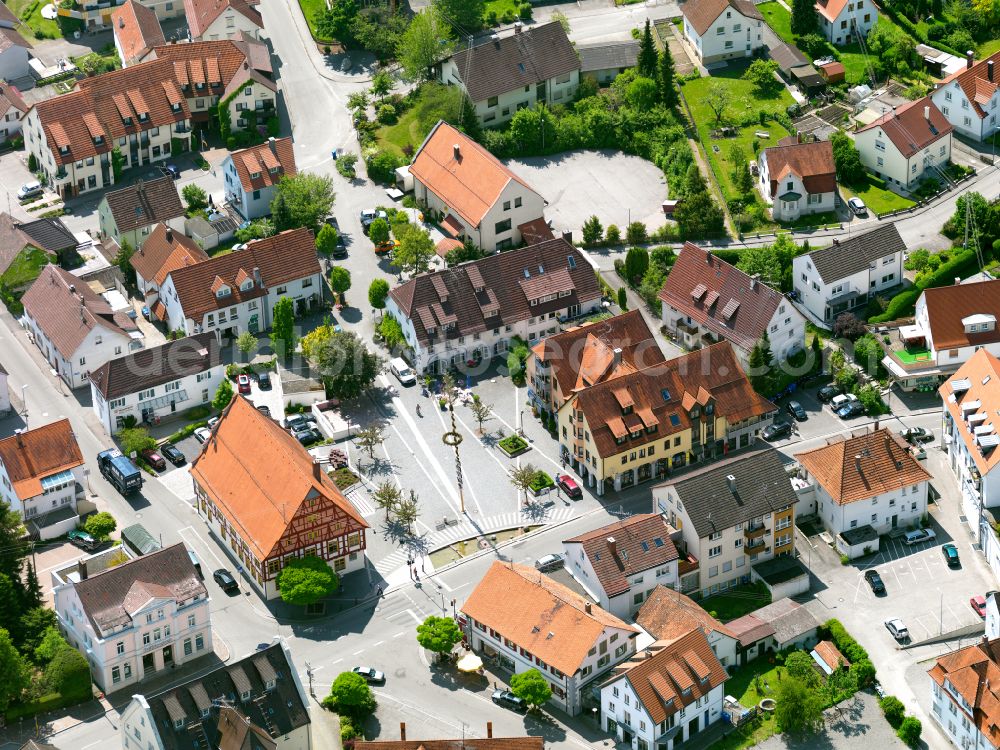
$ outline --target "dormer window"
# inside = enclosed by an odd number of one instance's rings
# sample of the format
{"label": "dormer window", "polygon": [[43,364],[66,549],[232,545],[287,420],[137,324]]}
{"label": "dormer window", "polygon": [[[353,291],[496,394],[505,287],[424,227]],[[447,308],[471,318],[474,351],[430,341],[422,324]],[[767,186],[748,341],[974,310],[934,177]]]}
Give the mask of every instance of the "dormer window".
{"label": "dormer window", "polygon": [[216,293],[217,298],[223,298],[229,296],[231,293],[231,288],[227,286],[223,286],[218,289]]}
{"label": "dormer window", "polygon": [[241,284],[240,289],[245,291],[253,288],[254,283],[252,279],[247,279]]}
{"label": "dormer window", "polygon": [[268,680],[265,684],[265,689],[269,691],[274,689],[276,685],[276,681],[274,680]]}
{"label": "dormer window", "polygon": [[69,148],[67,145],[59,146],[59,150],[61,154],[66,154],[69,152]]}
{"label": "dormer window", "polygon": [[104,141],[103,136],[99,135],[97,135],[93,137],[93,141],[95,145],[102,145]]}
{"label": "dormer window", "polygon": [[139,120],[140,122],[144,122],[148,121],[149,117],[148,113],[140,113],[139,116]]}
{"label": "dormer window", "polygon": [[253,180],[259,179],[260,177],[260,173],[258,172],[251,172],[249,177]]}
{"label": "dormer window", "polygon": [[132,124],[132,120],[131,116],[123,116],[123,121],[124,125],[129,126]]}
{"label": "dormer window", "polygon": [[250,697],[250,691],[243,691],[240,695],[241,701],[245,701],[243,702],[249,701]]}
{"label": "dormer window", "polygon": [[276,174],[280,171],[280,167],[276,166],[274,166],[269,169],[269,171],[272,175]]}
{"label": "dormer window", "polygon": [[172,105],[172,111],[177,112],[181,111],[181,105],[178,101]]}
{"label": "dormer window", "polygon": [[210,712],[209,708],[202,708],[200,714],[202,718],[206,718],[209,716]]}
{"label": "dormer window", "polygon": [[179,719],[175,719],[174,724],[175,729],[182,729],[184,725],[184,719],[182,718],[177,718]]}

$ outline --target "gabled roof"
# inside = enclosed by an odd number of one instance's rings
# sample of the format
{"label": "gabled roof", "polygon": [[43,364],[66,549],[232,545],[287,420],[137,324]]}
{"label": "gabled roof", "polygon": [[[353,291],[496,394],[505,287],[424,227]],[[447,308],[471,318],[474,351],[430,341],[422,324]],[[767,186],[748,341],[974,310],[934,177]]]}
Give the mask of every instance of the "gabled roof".
{"label": "gabled roof", "polygon": [[661,363],[665,359],[641,312],[636,309],[598,322],[588,323],[544,338],[532,348],[532,353],[541,361],[549,364],[554,378],[564,397],[597,383]]}
{"label": "gabled roof", "polygon": [[851,663],[840,651],[832,641],[828,640],[823,640],[814,647],[814,652],[831,671],[844,667],[850,667]]}
{"label": "gabled roof", "polygon": [[196,596],[205,598],[208,594],[192,563],[185,544],[179,543],[159,551],[120,564],[73,584],[84,612],[98,634],[130,624],[134,614],[155,598],[169,598],[178,603],[190,601]]}
{"label": "gabled roof", "polygon": [[162,223],[157,225],[138,250],[129,259],[130,264],[143,279],[161,285],[168,275],[176,269],[208,260],[209,256],[194,240]]}
{"label": "gabled roof", "polygon": [[355,750],[544,750],[544,737],[539,736],[533,737],[526,736],[505,738],[493,737],[466,737],[458,739],[412,740],[396,740],[358,741],[354,743]]}
{"label": "gabled roof", "polygon": [[[571,305],[584,305],[600,297],[601,293],[592,267],[583,254],[563,238],[552,240],[493,255],[433,273],[421,274],[392,289],[389,294],[403,314],[412,321],[417,340],[422,345],[454,339],[565,309]],[[557,295],[553,299],[531,305],[529,295]]]}
{"label": "gabled roof", "polygon": [[[661,301],[693,319],[719,337],[731,340],[743,349],[749,349],[767,333],[769,323],[779,306],[787,302],[782,294],[763,282],[754,280],[744,272],[715,256],[711,252],[686,241],[658,296]],[[787,303],[788,310],[792,311],[792,303]]]}
{"label": "gabled roof", "polygon": [[644,630],[658,640],[672,640],[698,626],[705,634],[716,632],[731,638],[736,638],[731,630],[713,617],[689,597],[679,592],[658,584],[645,600],[636,617],[636,623]]}
{"label": "gabled roof", "polygon": [[243,0],[184,0],[184,6],[185,14],[192,38],[199,39],[217,18],[229,9],[243,16],[259,28],[263,28],[263,22],[260,12]]}
{"label": "gabled roof", "polygon": [[[309,229],[301,228],[279,233],[268,238],[250,242],[245,249],[179,268],[170,273],[184,315],[197,321],[206,313],[266,294],[269,288],[320,273],[313,234]],[[231,288],[231,293],[221,298],[216,296],[213,286],[217,287],[216,278]],[[249,290],[241,290],[236,280],[241,271],[254,283]],[[256,280],[255,269],[259,271],[260,283]]]}
{"label": "gabled roof", "polygon": [[669,534],[674,530],[659,513],[635,514],[626,519],[565,540],[564,544],[581,544],[583,552],[587,556],[604,591],[610,598],[630,591],[629,577],[642,572],[678,560],[679,554]]}
{"label": "gabled roof", "polygon": [[748,646],[765,637],[772,636],[781,644],[790,642],[818,627],[819,623],[809,610],[800,604],[789,598],[783,598],[741,617],[727,623],[727,627],[734,632],[741,645]]}
{"label": "gabled roof", "polygon": [[904,158],[909,158],[938,140],[952,133],[953,127],[928,96],[899,106],[856,132],[860,133],[879,127]]}
{"label": "gabled roof", "polygon": [[99,393],[108,401],[138,392],[222,365],[217,337],[214,333],[208,332],[167,342],[160,346],[139,350],[128,355],[110,360],[91,373],[90,380]]}
{"label": "gabled roof", "polygon": [[517,182],[531,190],[527,184],[479,144],[441,119],[431,131],[416,154],[410,167],[410,174],[433,193],[454,213],[471,226],[478,227],[511,182]]}
{"label": "gabled roof", "polygon": [[26,314],[31,317],[56,349],[66,359],[72,359],[77,349],[92,329],[99,326],[107,333],[116,334],[126,338],[141,337],[137,325],[122,312],[114,312],[108,302],[96,293],[85,283],[65,270],[50,264],[43,269],[39,276],[21,299]]}
{"label": "gabled roof", "polygon": [[[979,118],[986,118],[990,113],[984,107],[1000,83],[1000,51],[977,62],[970,67],[964,67],[946,78],[939,84],[938,89],[954,82],[960,87],[970,103],[972,109]],[[992,60],[994,68],[994,80],[990,81],[988,77],[988,64]]]}
{"label": "gabled roof", "polygon": [[22,97],[18,89],[12,85],[0,82],[0,114],[6,115],[12,107],[23,114],[27,112],[29,108]]}
{"label": "gabled roof", "polygon": [[61,473],[82,465],[84,461],[78,444],[68,419],[61,420],[0,440],[0,457],[17,496],[22,500],[41,495],[43,491],[41,480],[46,477]]}
{"label": "gabled roof", "polygon": [[832,245],[812,251],[805,256],[814,266],[824,283],[829,284],[868,268],[872,262],[891,254],[904,252],[906,247],[895,225],[888,222],[868,232],[852,236],[845,240],[835,239]]}
{"label": "gabled roof", "polygon": [[463,50],[455,54],[452,59],[471,100],[475,103],[581,69],[580,62],[576,52],[561,24],[555,21],[543,25],[525,27],[522,31]]}
{"label": "gabled roof", "polygon": [[[270,79],[272,67],[266,45],[242,34],[239,39],[213,40],[161,46],[153,49],[157,58],[171,63],[178,84],[182,86],[188,96],[198,96],[198,90],[204,91],[206,96],[234,89],[234,81],[245,80],[249,73],[262,73],[260,80],[273,91],[277,87]],[[196,87],[199,80],[205,84],[201,90]]]}
{"label": "gabled roof", "polygon": [[19,47],[29,49],[33,49],[33,47],[19,32],[12,28],[0,26],[0,53],[14,47]]}
{"label": "gabled roof", "polygon": [[1000,462],[1000,451],[997,444],[997,427],[1000,423],[1000,361],[985,348],[975,352],[938,390],[944,404],[955,423],[957,432],[963,441],[980,474],[984,476]]}
{"label": "gabled roof", "polygon": [[155,46],[165,44],[165,39],[155,11],[133,0],[128,0],[112,12],[111,21],[114,35],[124,54],[126,66],[140,61],[150,53]]}
{"label": "gabled roof", "polygon": [[119,232],[124,233],[143,227],[184,216],[184,209],[177,189],[172,178],[168,175],[151,180],[141,180],[132,185],[107,193],[104,197]]}
{"label": "gabled roof", "polygon": [[990,280],[966,284],[937,287],[925,289],[923,293],[931,335],[935,349],[940,350],[973,346],[982,346],[1000,341],[1000,328],[994,326],[993,330],[966,332],[963,320],[977,314],[1000,316],[1000,280]]}
{"label": "gabled roof", "polygon": [[728,7],[748,19],[764,20],[752,0],[689,0],[681,6],[681,13],[691,24],[699,36],[703,36],[713,23]]}
{"label": "gabled roof", "polygon": [[637,630],[568,588],[530,567],[518,564],[495,561],[462,606],[461,611],[473,619],[496,631],[502,636],[567,675],[574,675],[607,628],[620,630],[633,635]]}
{"label": "gabled roof", "polygon": [[576,48],[581,61],[581,72],[585,73],[593,71],[635,67],[638,58],[639,40],[629,40],[621,42],[599,42],[587,44],[577,44]]}
{"label": "gabled roof", "polygon": [[63,251],[76,247],[77,242],[75,238],[58,218],[38,219],[27,221],[16,219],[4,212],[0,212],[0,274],[4,273],[19,254],[27,247],[35,247],[54,257]]}
{"label": "gabled roof", "polygon": [[930,475],[910,451],[905,441],[885,427],[877,431],[868,431],[833,441],[824,446],[796,454],[795,457],[823,488],[835,503],[842,505],[870,498],[929,480]]}
{"label": "gabled roof", "polygon": [[277,139],[271,138],[268,142],[242,150],[232,152],[229,156],[232,160],[244,192],[250,192],[276,185],[285,176],[293,176],[297,173],[292,140],[289,136]]}
{"label": "gabled roof", "polygon": [[283,539],[296,513],[308,500],[317,513],[324,508],[336,507],[351,529],[362,530],[368,527],[357,510],[294,437],[275,421],[260,412],[243,396],[236,396],[224,412],[198,457],[191,463],[191,475],[248,545],[258,560],[264,560],[281,553]]}
{"label": "gabled roof", "polygon": [[848,0],[818,0],[815,4],[815,8],[818,13],[828,20],[832,22],[836,20],[844,9],[848,4]]}
{"label": "gabled roof", "polygon": [[[767,515],[797,503],[797,497],[779,454],[775,449],[759,441],[748,448],[729,453],[724,459],[683,473],[657,486],[672,488],[682,502],[686,513],[700,538],[729,529],[763,515]],[[731,485],[729,476],[735,477]]]}
{"label": "gabled roof", "polygon": [[727,672],[712,650],[704,633],[700,628],[694,627],[672,641],[657,641],[625,663],[615,668],[613,675],[605,684],[611,683],[626,678],[655,725],[659,724],[682,709],[706,696],[715,688],[723,684],[727,678]]}
{"label": "gabled roof", "polygon": [[787,43],[780,43],[773,47],[769,47],[769,57],[778,64],[778,68],[785,76],[789,75],[792,69],[809,64],[809,60],[795,45]]}
{"label": "gabled roof", "polygon": [[780,183],[789,175],[795,175],[802,180],[805,190],[811,194],[835,192],[837,187],[835,166],[833,158],[832,145],[828,140],[771,147],[764,150],[770,178],[770,196],[778,196]]}
{"label": "gabled roof", "polygon": [[973,722],[992,747],[1000,747],[1000,640],[984,638],[974,644],[939,657],[928,673],[937,685],[944,687],[946,680],[952,689],[960,695],[970,707]]}

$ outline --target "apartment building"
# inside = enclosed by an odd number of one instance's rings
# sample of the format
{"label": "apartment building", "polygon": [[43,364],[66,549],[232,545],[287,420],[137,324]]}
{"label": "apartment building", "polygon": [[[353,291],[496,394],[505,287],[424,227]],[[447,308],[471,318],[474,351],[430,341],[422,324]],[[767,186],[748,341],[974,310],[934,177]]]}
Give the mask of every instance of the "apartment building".
{"label": "apartment building", "polygon": [[222,164],[226,199],[245,219],[250,220],[270,215],[272,202],[279,182],[284,178],[297,175],[292,139],[287,137],[278,139],[271,138],[264,144],[233,152],[226,156]]}

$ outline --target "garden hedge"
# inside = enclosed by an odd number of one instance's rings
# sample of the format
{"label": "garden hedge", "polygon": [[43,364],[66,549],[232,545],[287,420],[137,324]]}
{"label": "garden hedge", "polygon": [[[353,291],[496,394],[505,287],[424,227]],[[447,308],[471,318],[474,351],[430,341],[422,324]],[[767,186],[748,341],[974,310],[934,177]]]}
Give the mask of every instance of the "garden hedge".
{"label": "garden hedge", "polygon": [[912,314],[915,303],[924,289],[950,285],[954,283],[954,278],[962,278],[978,269],[978,261],[974,249],[959,251],[946,262],[941,264],[938,269],[926,275],[914,286],[896,295],[889,303],[884,313],[869,319],[869,324],[881,323],[895,320]]}

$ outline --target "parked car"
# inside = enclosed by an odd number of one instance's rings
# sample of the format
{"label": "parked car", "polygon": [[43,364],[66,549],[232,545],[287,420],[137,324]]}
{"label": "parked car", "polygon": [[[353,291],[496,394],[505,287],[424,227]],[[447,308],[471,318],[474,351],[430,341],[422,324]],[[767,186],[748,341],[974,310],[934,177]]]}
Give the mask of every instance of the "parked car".
{"label": "parked car", "polygon": [[847,404],[854,402],[858,402],[858,399],[856,395],[851,393],[841,394],[833,397],[829,402],[832,410],[835,412]]}
{"label": "parked car", "polygon": [[867,216],[868,210],[863,200],[856,196],[849,199],[848,206],[853,213],[858,216]]}
{"label": "parked car", "polygon": [[205,443],[211,436],[211,430],[206,427],[199,427],[194,432],[194,436],[199,443]]}
{"label": "parked car", "polygon": [[84,550],[89,551],[95,549],[98,545],[97,540],[89,534],[81,530],[73,529],[68,533],[67,538],[70,543]]}
{"label": "parked car", "polygon": [[805,410],[799,402],[793,400],[786,403],[786,409],[791,416],[798,421],[802,421],[806,420],[808,416]]}
{"label": "parked car", "polygon": [[948,543],[942,546],[942,551],[949,566],[950,567],[956,567],[960,566],[960,559],[957,547],[954,543]]}
{"label": "parked car", "polygon": [[180,179],[181,175],[179,168],[173,164],[167,164],[164,168],[166,172],[171,178],[175,180]]}
{"label": "parked car", "polygon": [[141,456],[155,471],[164,471],[166,468],[166,461],[158,452],[152,449],[146,449],[141,452]]}
{"label": "parked car", "polygon": [[207,427],[210,429],[214,428],[217,423],[218,423],[220,418],[218,416],[214,416],[207,419]]}
{"label": "parked car", "polygon": [[245,374],[239,374],[237,380],[239,394],[251,394],[251,382],[249,376]]}
{"label": "parked car", "polygon": [[850,401],[845,405],[836,410],[836,414],[842,419],[849,419],[857,416],[861,416],[864,412],[864,408],[860,401]]}
{"label": "parked car", "polygon": [[557,483],[561,490],[566,493],[566,495],[572,499],[578,499],[582,497],[582,490],[575,480],[571,477],[567,475],[557,475]]}
{"label": "parked car", "polygon": [[511,692],[507,690],[495,690],[492,694],[491,699],[496,704],[520,712],[525,712],[527,709],[527,704],[520,698],[516,696]]}
{"label": "parked car", "polygon": [[259,405],[255,408],[266,416],[270,417],[271,413],[269,407],[266,405]]}
{"label": "parked car", "polygon": [[369,683],[376,684],[380,684],[385,682],[385,675],[383,672],[367,666],[357,666],[352,669],[352,672],[361,676]]}
{"label": "parked car", "polygon": [[913,545],[936,539],[936,532],[932,529],[922,529],[909,532],[905,535],[904,540],[907,545]]}
{"label": "parked car", "polygon": [[309,427],[305,429],[292,432],[293,436],[299,441],[301,445],[306,446],[312,445],[323,440],[324,438],[322,433],[314,427]]}
{"label": "parked car", "polygon": [[383,210],[365,209],[360,212],[360,219],[363,231],[367,234],[371,224],[376,218],[388,219],[387,213]]}
{"label": "parked car", "polygon": [[186,464],[186,459],[183,453],[175,446],[169,443],[165,443],[160,447],[160,451],[164,457],[176,466],[180,466]]}
{"label": "parked car", "polygon": [[792,432],[792,423],[784,422],[769,425],[763,429],[761,435],[764,440],[769,441],[773,441],[781,438],[790,436]]}
{"label": "parked car", "polygon": [[970,599],[970,604],[979,616],[985,618],[986,616],[986,601],[985,597],[981,595],[977,595]]}
{"label": "parked car", "polygon": [[563,567],[565,560],[563,553],[553,553],[537,559],[535,563],[535,568],[542,572],[559,569]]}
{"label": "parked car", "polygon": [[909,443],[914,445],[933,441],[934,437],[932,432],[924,428],[918,427],[911,427],[900,431],[900,435]]}
{"label": "parked car", "polygon": [[828,384],[820,388],[817,394],[818,399],[823,403],[828,403],[839,394],[840,396],[840,391],[838,387],[832,384]]}
{"label": "parked car", "polygon": [[44,189],[39,181],[30,181],[20,186],[17,192],[17,199],[21,201],[42,195]]}
{"label": "parked car", "polygon": [[399,381],[403,385],[407,386],[416,384],[417,380],[416,376],[413,371],[405,361],[401,357],[397,357],[390,360],[389,365],[390,370]]}
{"label": "parked car", "polygon": [[886,591],[883,580],[882,581],[880,574],[875,569],[870,569],[865,571],[864,577],[875,595],[884,595]]}
{"label": "parked car", "polygon": [[228,592],[240,589],[236,579],[228,569],[223,568],[215,570],[212,577],[224,591]]}
{"label": "parked car", "polygon": [[258,387],[262,390],[269,390],[272,388],[272,384],[269,372],[260,372],[257,377],[258,383]]}
{"label": "parked car", "polygon": [[898,641],[901,642],[908,640],[909,636],[908,630],[900,618],[893,618],[885,621],[885,626],[893,637]]}
{"label": "parked car", "polygon": [[315,419],[311,414],[305,413],[295,413],[287,416],[284,421],[284,425],[287,429],[294,430],[297,428],[301,428],[307,424],[305,423],[315,424]]}

